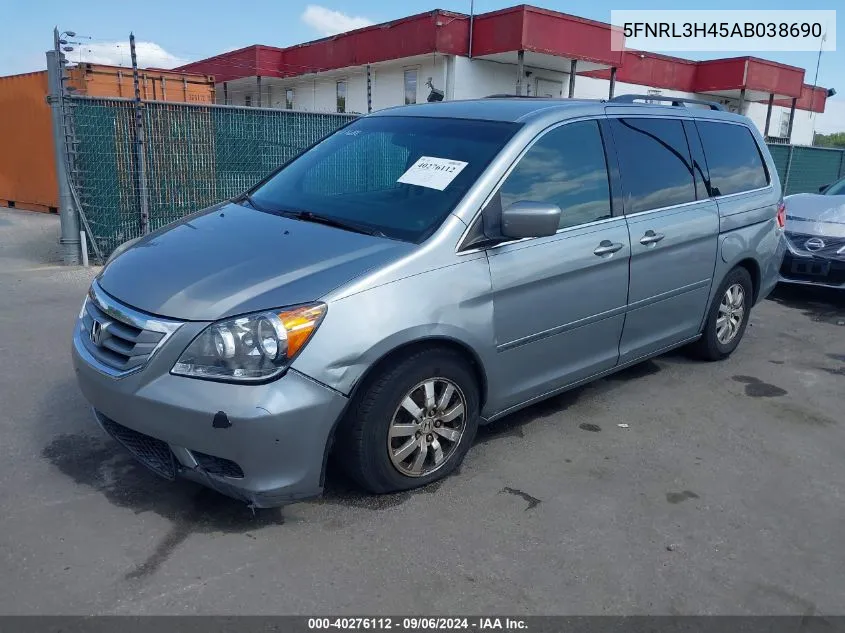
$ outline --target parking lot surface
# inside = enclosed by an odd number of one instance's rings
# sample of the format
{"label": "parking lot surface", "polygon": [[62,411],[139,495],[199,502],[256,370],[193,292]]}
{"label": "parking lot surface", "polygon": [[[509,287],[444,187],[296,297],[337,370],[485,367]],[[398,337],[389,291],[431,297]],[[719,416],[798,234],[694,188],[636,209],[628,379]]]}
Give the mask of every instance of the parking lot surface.
{"label": "parking lot surface", "polygon": [[783,288],[754,309],[745,338],[730,360],[701,364],[676,351],[530,408],[483,429],[458,474],[423,490],[384,496],[364,495],[332,469],[324,498],[253,514],[246,506],[189,483],[162,481],[138,464],[96,426],[76,385],[70,358],[70,335],[83,297],[96,269],[58,267],[57,217],[0,209],[0,614],[291,614],[842,614],[845,591],[845,553],[842,520],[845,515],[845,296],[811,290]]}

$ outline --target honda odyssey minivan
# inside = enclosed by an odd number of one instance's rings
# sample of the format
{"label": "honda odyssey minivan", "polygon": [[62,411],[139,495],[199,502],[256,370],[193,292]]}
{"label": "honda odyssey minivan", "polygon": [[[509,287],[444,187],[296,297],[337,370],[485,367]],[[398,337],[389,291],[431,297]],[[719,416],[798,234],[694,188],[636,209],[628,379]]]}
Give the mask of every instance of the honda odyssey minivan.
{"label": "honda odyssey minivan", "polygon": [[320,494],[330,454],[365,490],[381,493],[419,487],[452,473],[470,449],[477,429],[542,399],[684,345],[704,360],[724,359],[740,345],[752,307],[774,287],[783,253],[784,210],[777,172],[762,137],[748,119],[707,103],[642,104],[629,95],[606,102],[525,98],[499,98],[405,106],[358,118],[292,160],[242,196],[194,214],[120,249],[90,286],[73,337],[73,356],[79,383],[101,426],[144,464],[165,478],[187,477],[257,507],[278,505]]}

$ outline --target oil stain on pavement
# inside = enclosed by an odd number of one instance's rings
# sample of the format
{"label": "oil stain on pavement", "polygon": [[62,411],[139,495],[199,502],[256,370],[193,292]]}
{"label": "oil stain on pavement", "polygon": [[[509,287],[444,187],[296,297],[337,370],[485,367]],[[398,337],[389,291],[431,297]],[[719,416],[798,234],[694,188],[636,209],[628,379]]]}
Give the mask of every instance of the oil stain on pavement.
{"label": "oil stain on pavement", "polygon": [[689,490],[685,490],[680,492],[667,492],[666,497],[667,501],[672,504],[678,504],[690,499],[697,499],[701,497],[697,494]]}
{"label": "oil stain on pavement", "polygon": [[777,397],[787,395],[787,391],[774,385],[764,382],[757,378],[750,376],[739,375],[733,377],[734,382],[745,383],[745,394],[751,397],[759,398],[762,397]]}
{"label": "oil stain on pavement", "polygon": [[97,490],[113,505],[131,510],[136,513],[152,512],[168,520],[171,526],[149,556],[124,575],[125,580],[143,579],[155,573],[184,541],[195,533],[244,533],[265,527],[284,524],[284,518],[280,509],[259,510],[254,513],[245,504],[189,482],[170,482],[159,478],[137,462],[117,444],[109,440],[84,434],[65,434],[55,437],[42,451],[42,456],[60,471],[78,484]]}

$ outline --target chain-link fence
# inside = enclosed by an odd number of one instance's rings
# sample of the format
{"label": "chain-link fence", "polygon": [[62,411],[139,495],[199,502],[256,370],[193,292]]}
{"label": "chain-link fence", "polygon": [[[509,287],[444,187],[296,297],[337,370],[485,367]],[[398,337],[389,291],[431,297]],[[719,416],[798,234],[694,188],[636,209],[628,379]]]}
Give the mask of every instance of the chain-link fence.
{"label": "chain-link fence", "polygon": [[[297,112],[285,110],[159,102],[144,102],[141,107],[144,132],[145,184],[150,230],[154,230],[190,213],[239,194],[310,145],[356,117],[357,115]],[[96,244],[105,257],[124,241],[141,235],[141,191],[138,168],[134,101],[126,99],[74,97],[66,99],[75,138],[72,183]],[[817,192],[820,187],[845,176],[845,150],[783,145],[769,145],[785,193]],[[368,173],[365,166],[351,159],[341,170],[343,176],[332,181],[379,179],[380,175]]]}
{"label": "chain-link fence", "polygon": [[830,184],[840,178],[845,177],[845,150],[804,146],[769,144],[769,149],[776,166],[785,195],[800,193],[818,193],[820,187]]}
{"label": "chain-link fence", "polygon": [[[150,230],[154,230],[188,214],[243,192],[280,165],[316,141],[353,119],[354,115],[297,112],[282,110],[154,102],[144,102],[141,109],[144,134],[145,177]],[[135,104],[130,100],[75,97],[67,100],[76,139],[73,184],[94,238],[105,257],[121,243],[141,234],[141,205],[136,147]]]}

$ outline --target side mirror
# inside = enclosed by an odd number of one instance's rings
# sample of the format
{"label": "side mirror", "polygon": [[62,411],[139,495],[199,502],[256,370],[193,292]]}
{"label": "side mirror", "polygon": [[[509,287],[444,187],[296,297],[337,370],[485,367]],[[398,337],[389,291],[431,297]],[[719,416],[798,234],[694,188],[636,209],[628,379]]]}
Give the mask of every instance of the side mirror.
{"label": "side mirror", "polygon": [[503,235],[508,238],[514,238],[541,237],[555,234],[559,227],[561,214],[561,210],[559,206],[553,204],[541,202],[519,201],[509,206],[501,212],[501,230]]}
{"label": "side mirror", "polygon": [[827,185],[820,186],[818,190],[820,194],[821,193],[824,193],[831,185],[829,184],[825,184]]}

